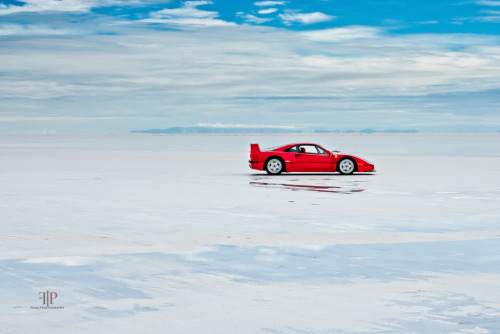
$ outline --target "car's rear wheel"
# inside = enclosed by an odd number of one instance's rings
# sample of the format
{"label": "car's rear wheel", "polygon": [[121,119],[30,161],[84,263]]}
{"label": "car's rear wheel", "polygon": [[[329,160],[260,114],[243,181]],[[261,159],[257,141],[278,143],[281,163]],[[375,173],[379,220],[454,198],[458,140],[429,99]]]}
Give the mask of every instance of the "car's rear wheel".
{"label": "car's rear wheel", "polygon": [[350,158],[345,158],[340,161],[339,161],[337,169],[340,173],[346,175],[351,174],[355,171],[356,167],[356,163]]}
{"label": "car's rear wheel", "polygon": [[265,169],[267,173],[273,175],[277,175],[282,173],[284,169],[284,165],[283,160],[282,160],[278,158],[274,157],[269,159],[268,159],[265,164]]}

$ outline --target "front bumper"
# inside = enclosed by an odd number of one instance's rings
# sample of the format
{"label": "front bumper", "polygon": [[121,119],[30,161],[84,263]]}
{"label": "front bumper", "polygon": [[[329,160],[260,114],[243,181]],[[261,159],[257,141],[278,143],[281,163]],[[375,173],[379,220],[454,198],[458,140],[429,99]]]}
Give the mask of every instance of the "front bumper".
{"label": "front bumper", "polygon": [[358,164],[358,172],[375,172],[375,170],[374,165],[368,164]]}

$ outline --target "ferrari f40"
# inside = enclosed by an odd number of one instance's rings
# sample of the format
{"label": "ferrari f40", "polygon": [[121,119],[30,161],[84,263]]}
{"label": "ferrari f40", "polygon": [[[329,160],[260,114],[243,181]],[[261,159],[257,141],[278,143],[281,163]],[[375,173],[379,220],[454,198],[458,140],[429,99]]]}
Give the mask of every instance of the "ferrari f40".
{"label": "ferrari f40", "polygon": [[318,144],[308,143],[296,143],[261,151],[259,144],[250,144],[250,158],[249,162],[250,168],[257,170],[266,171],[268,174],[275,175],[285,172],[338,172],[341,174],[352,174],[355,172],[375,172],[373,164],[357,156],[344,154],[337,151],[332,152],[327,150]]}

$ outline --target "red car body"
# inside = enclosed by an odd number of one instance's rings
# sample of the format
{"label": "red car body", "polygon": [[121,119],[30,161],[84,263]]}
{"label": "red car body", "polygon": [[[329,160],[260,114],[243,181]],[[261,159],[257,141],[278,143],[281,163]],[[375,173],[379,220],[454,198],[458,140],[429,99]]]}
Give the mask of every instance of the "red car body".
{"label": "red car body", "polygon": [[269,174],[280,174],[283,172],[339,172],[342,174],[351,174],[355,172],[375,172],[373,164],[361,158],[351,155],[344,154],[339,152],[330,152],[317,144],[309,143],[296,143],[270,149],[262,152],[258,144],[251,144],[249,165],[252,169],[265,171]]}

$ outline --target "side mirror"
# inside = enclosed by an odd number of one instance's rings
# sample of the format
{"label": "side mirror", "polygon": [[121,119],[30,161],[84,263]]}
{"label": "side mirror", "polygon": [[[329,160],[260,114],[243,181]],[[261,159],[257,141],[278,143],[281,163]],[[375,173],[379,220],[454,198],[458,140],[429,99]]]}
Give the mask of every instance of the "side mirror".
{"label": "side mirror", "polygon": [[330,151],[326,150],[326,152],[328,155],[332,155],[332,153]]}

